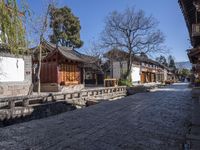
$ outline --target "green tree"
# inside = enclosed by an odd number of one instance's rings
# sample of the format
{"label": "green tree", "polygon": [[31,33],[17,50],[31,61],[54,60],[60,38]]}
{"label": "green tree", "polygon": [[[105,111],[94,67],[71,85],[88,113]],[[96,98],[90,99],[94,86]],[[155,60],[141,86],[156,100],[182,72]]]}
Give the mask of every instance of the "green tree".
{"label": "green tree", "polygon": [[81,28],[79,18],[78,18],[72,13],[71,9],[65,6],[66,7],[58,8],[53,7],[50,12],[50,28],[52,28],[54,34],[50,35],[50,41],[55,44],[59,44],[63,46],[78,48],[82,46],[83,44],[83,43],[80,38],[80,30]]}
{"label": "green tree", "polygon": [[174,57],[173,59],[173,56],[169,55],[168,58],[168,64],[169,68],[176,69]]}
{"label": "green tree", "polygon": [[190,74],[190,70],[183,68],[185,69],[183,69],[180,71],[180,75],[183,77],[188,77]]}
{"label": "green tree", "polygon": [[25,29],[22,22],[22,18],[23,18],[25,14],[20,12],[18,8],[16,0],[0,0],[0,42],[7,45],[10,50],[10,52],[16,54],[20,54],[24,52],[26,47],[25,33]]}

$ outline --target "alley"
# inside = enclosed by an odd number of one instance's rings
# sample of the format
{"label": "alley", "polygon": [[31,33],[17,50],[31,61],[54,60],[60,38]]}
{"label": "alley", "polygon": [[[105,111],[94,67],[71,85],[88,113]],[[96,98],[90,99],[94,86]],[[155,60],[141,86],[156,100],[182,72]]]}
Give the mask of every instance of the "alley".
{"label": "alley", "polygon": [[183,84],[179,83],[147,93],[138,94],[124,98],[120,100],[110,102],[106,102],[86,108],[65,113],[55,116],[39,120],[34,120],[29,122],[6,127],[0,129],[0,149],[10,149],[8,150],[24,149],[41,150],[39,149],[57,150],[61,149],[68,150],[119,150],[160,149],[166,149],[168,150],[179,149],[181,144],[184,142],[191,116],[192,101],[191,100],[190,89],[187,88],[187,84]]}

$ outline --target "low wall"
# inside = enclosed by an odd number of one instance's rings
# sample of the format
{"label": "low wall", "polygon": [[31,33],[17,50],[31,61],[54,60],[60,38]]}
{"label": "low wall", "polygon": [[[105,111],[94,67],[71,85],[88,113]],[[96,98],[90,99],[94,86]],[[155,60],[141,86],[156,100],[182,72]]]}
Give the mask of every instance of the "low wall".
{"label": "low wall", "polygon": [[[55,115],[65,112],[71,111],[76,109],[77,108],[66,102],[53,102],[43,105],[38,105],[27,107],[22,107],[16,108],[12,110],[0,110],[0,127],[2,127],[14,124],[28,121],[36,119],[39,119]],[[2,117],[8,119],[5,119],[1,120]],[[7,114],[6,116],[6,117],[3,115],[1,114]],[[20,117],[23,116],[25,117]],[[12,115],[11,117],[11,113]]]}
{"label": "low wall", "polygon": [[[82,84],[75,85],[61,86],[55,83],[41,83],[41,92],[71,92],[82,91],[80,90],[84,89],[84,85]],[[37,83],[34,87],[34,91],[37,92],[37,85],[38,87]]]}
{"label": "low wall", "polygon": [[27,95],[29,91],[31,83],[30,85],[30,82],[12,82],[10,83],[0,83],[0,99],[1,97],[16,96],[20,96]]}
{"label": "low wall", "polygon": [[9,97],[26,95],[28,94],[32,83],[32,63],[31,56],[17,56],[10,54],[4,53],[0,53],[0,59],[1,57],[0,64],[1,65],[0,68],[1,77],[0,84],[0,98],[5,97]]}

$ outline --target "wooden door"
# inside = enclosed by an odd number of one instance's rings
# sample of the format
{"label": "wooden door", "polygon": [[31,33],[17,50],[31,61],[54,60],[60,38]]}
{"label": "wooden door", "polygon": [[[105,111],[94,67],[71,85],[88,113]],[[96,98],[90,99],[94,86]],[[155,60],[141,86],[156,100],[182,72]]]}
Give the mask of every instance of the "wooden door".
{"label": "wooden door", "polygon": [[142,72],[141,77],[141,83],[145,83],[146,79],[145,81],[145,74],[146,73]]}
{"label": "wooden door", "polygon": [[80,76],[81,74],[77,64],[61,64],[60,71],[60,84],[63,85],[69,85],[80,84],[80,80],[81,80]]}
{"label": "wooden door", "polygon": [[54,62],[42,62],[41,67],[41,74],[40,72],[41,83],[57,83],[57,64]]}

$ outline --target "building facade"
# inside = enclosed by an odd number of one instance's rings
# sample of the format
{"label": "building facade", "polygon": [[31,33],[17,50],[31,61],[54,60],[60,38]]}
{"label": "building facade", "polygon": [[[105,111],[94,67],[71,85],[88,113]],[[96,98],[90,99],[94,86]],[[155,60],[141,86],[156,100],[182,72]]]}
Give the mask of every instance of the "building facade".
{"label": "building facade", "polygon": [[[92,62],[91,57],[80,53],[77,51],[71,48],[67,47],[57,46],[54,44],[44,41],[42,43],[42,51],[43,51],[41,67],[40,78],[41,88],[41,92],[55,92],[62,91],[63,88],[68,89],[68,91],[80,90],[84,88],[88,84],[92,85],[96,85],[101,83],[101,79],[103,83],[103,78],[95,67],[95,66]],[[38,49],[35,49],[33,53],[33,82],[35,86],[34,91],[37,91],[38,83],[37,84],[38,60]]]}
{"label": "building facade", "polygon": [[[130,75],[133,86],[135,84],[154,83],[159,82],[164,82],[168,80],[174,80],[175,78],[173,73],[165,66],[153,60],[148,58],[146,55],[143,54],[139,56],[133,56],[132,61],[133,59],[131,71]],[[124,77],[121,77],[126,73],[127,69],[127,53],[119,50],[112,50],[107,53],[107,57],[110,59],[112,59],[112,78],[120,79]]]}
{"label": "building facade", "polygon": [[193,77],[192,75],[191,80],[194,83],[198,83],[200,86],[200,4],[199,0],[179,0],[179,4],[184,16],[185,20],[188,30],[192,47],[192,48],[187,50],[189,59],[190,61],[193,65],[192,69],[193,73]]}

